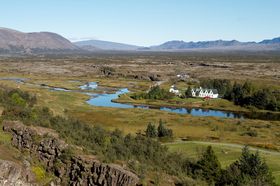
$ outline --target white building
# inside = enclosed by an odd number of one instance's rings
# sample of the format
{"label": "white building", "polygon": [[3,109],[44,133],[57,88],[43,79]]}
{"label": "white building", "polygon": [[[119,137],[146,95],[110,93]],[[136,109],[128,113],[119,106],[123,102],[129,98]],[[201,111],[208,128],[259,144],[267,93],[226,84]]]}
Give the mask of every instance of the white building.
{"label": "white building", "polygon": [[190,76],[186,74],[177,74],[176,77],[182,79],[186,79],[190,78]]}
{"label": "white building", "polygon": [[174,86],[176,85],[172,85],[170,89],[169,88],[169,92],[174,93],[176,95],[180,95],[180,91]]}
{"label": "white building", "polygon": [[218,98],[219,95],[217,90],[215,89],[204,89],[201,87],[199,88],[193,89],[191,90],[193,98],[194,97],[209,98]]}

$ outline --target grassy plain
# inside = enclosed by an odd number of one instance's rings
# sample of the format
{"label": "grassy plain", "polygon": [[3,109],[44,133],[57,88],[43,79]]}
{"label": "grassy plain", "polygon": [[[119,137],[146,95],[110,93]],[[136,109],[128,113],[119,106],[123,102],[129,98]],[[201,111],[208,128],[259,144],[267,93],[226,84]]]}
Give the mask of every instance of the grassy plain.
{"label": "grassy plain", "polygon": [[[248,144],[252,146],[276,150],[280,150],[280,121],[269,121],[245,119],[238,119],[207,117],[201,117],[171,113],[164,111],[157,110],[108,108],[91,106],[86,103],[89,96],[78,91],[79,86],[87,82],[98,82],[101,89],[91,92],[109,92],[121,87],[126,87],[135,92],[147,90],[154,83],[147,79],[147,74],[158,74],[164,82],[163,87],[167,88],[172,84],[172,79],[176,74],[184,72],[195,78],[224,78],[239,81],[251,80],[260,86],[264,85],[271,88],[280,89],[280,57],[265,57],[235,56],[230,57],[204,56],[193,56],[139,55],[135,56],[130,55],[126,56],[101,56],[89,58],[35,59],[0,59],[0,77],[19,77],[28,79],[26,85],[7,80],[0,80],[0,84],[24,90],[36,94],[39,106],[48,106],[54,113],[80,119],[91,125],[99,125],[110,130],[119,129],[126,133],[143,133],[148,123],[158,123],[160,119],[166,122],[166,126],[173,129],[175,139],[218,142],[223,143]],[[118,102],[128,102],[140,104],[159,105],[213,108],[223,110],[246,111],[246,109],[236,106],[225,100],[214,100],[204,101],[200,99],[191,99],[185,100],[178,98],[165,101],[158,101],[132,100],[126,95],[119,97]],[[240,148],[214,147],[224,167],[238,157],[240,153]],[[205,146],[194,144],[169,145],[171,150],[181,151],[192,157],[196,156],[196,149]],[[11,151],[4,145],[9,137],[0,132],[0,158],[9,158],[9,154],[17,153]],[[274,175],[278,176],[280,163],[277,156],[263,154],[273,171]],[[51,86],[75,90],[78,92],[67,92],[51,91],[38,85],[45,84]],[[116,74],[109,76],[100,73],[99,68],[105,66],[115,68]],[[254,131],[257,135],[252,137],[248,131]],[[177,87],[184,89],[184,83],[180,83]],[[227,154],[222,153],[227,150]]]}
{"label": "grassy plain", "polygon": [[[171,144],[166,145],[168,146],[170,151],[173,152],[179,152],[188,157],[192,159],[196,160],[206,148],[209,145],[211,145],[221,163],[221,167],[225,168],[235,161],[239,158],[241,153],[242,147],[238,145],[225,144],[217,143],[205,143],[205,144],[198,142],[181,142],[177,143]],[[280,184],[280,155],[279,153],[275,153],[265,152],[259,151],[260,154],[264,159],[270,168],[272,172],[276,179],[275,181],[279,184]],[[252,153],[256,151],[256,149],[251,149]]]}

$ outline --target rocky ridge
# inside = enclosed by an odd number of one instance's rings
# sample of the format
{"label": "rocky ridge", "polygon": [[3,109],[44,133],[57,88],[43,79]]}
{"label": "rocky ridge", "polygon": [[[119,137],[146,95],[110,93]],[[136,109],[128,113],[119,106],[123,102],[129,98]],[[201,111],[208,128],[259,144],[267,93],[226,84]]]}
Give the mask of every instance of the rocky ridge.
{"label": "rocky ridge", "polygon": [[21,151],[27,151],[33,156],[37,157],[45,166],[47,170],[54,173],[57,179],[52,182],[53,185],[105,185],[112,186],[123,185],[121,186],[137,185],[139,180],[138,176],[118,165],[112,164],[106,164],[99,161],[94,156],[84,155],[71,155],[65,158],[65,153],[69,146],[63,140],[59,139],[57,133],[50,129],[38,127],[26,126],[20,122],[16,121],[3,121],[3,130],[12,134],[12,144]]}

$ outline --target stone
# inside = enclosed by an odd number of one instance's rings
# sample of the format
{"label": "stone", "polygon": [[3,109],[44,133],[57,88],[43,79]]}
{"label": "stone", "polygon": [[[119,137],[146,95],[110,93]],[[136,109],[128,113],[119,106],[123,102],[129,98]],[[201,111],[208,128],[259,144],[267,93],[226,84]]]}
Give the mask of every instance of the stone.
{"label": "stone", "polygon": [[80,186],[97,185],[120,186],[138,185],[139,179],[137,175],[116,164],[106,164],[99,161],[95,156],[83,155],[72,155],[68,161],[67,161],[60,156],[69,145],[57,137],[59,136],[53,130],[40,127],[32,127],[26,126],[20,122],[16,121],[3,121],[3,130],[11,133],[13,137],[12,144],[20,150],[28,151],[32,156],[36,156],[46,167],[48,171],[52,171],[58,178],[52,182],[52,184],[63,185],[74,185]]}
{"label": "stone", "polygon": [[13,162],[5,160],[0,160],[0,185],[3,186],[36,186],[38,185],[34,182],[36,181],[35,176],[29,168],[25,168],[22,166]]}

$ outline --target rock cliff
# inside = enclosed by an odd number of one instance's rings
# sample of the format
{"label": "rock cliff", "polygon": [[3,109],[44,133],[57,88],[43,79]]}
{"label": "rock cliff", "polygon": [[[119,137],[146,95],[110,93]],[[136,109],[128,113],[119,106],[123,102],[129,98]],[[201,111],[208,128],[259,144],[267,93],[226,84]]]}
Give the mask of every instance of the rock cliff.
{"label": "rock cliff", "polygon": [[116,186],[121,185],[123,186],[136,185],[140,179],[135,174],[115,164],[107,164],[99,162],[94,156],[82,155],[71,155],[66,158],[65,153],[70,145],[59,139],[57,134],[53,130],[39,127],[25,126],[21,122],[9,121],[3,121],[3,130],[12,133],[12,144],[19,149],[23,151],[28,151],[31,155],[36,157],[46,166],[47,170],[53,172],[57,178],[53,183],[56,185],[101,185]]}
{"label": "rock cliff", "polygon": [[0,185],[3,186],[35,186],[37,185],[35,182],[35,177],[31,170],[13,162],[4,160],[0,160]]}

